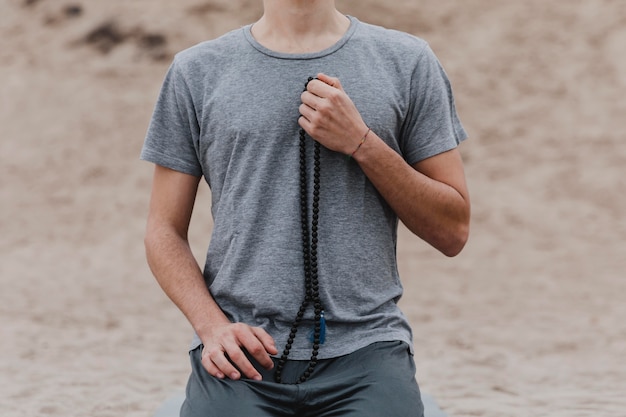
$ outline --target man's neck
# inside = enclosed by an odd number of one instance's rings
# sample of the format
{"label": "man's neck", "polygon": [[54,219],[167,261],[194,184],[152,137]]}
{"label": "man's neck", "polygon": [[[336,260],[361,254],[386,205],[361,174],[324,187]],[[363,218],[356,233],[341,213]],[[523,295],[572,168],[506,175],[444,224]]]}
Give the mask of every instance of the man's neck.
{"label": "man's neck", "polygon": [[335,8],[334,0],[264,0],[264,14],[259,21],[252,26],[252,33],[257,41],[269,49],[279,52],[290,53],[306,53],[317,52],[332,46],[345,34],[350,24],[349,20]]}

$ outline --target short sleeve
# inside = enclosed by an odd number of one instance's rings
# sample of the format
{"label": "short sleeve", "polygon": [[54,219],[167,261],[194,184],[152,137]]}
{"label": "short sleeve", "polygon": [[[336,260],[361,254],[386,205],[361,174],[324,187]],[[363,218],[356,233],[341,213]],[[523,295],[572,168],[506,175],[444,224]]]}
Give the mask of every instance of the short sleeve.
{"label": "short sleeve", "polygon": [[401,141],[402,152],[406,161],[411,165],[425,159],[453,149],[466,139],[467,135],[458,117],[452,92],[450,82],[442,66],[430,47],[426,46],[422,51],[412,77],[411,82],[410,100],[408,114],[403,126]]}
{"label": "short sleeve", "polygon": [[183,75],[175,59],[165,77],[151,120],[140,156],[141,159],[150,162],[184,173],[196,176],[202,176],[202,169],[198,155],[198,147],[200,130],[191,93]]}

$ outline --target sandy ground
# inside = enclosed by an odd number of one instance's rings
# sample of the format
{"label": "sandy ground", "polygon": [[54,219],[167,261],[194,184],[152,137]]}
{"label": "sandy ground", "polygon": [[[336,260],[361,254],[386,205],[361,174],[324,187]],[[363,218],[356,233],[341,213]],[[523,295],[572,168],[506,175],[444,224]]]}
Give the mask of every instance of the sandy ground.
{"label": "sandy ground", "polygon": [[[404,1],[338,0],[339,9],[362,19],[426,37],[446,67],[456,92],[458,109],[472,139],[462,146],[473,203],[472,237],[462,255],[448,260],[402,229],[398,252],[407,296],[401,301],[414,327],[419,382],[453,416],[626,416],[626,179],[626,121],[626,2],[619,0],[441,0]],[[260,0],[237,1],[165,0],[104,1],[0,0],[0,416],[149,416],[165,398],[183,388],[188,372],[186,351],[191,329],[157,286],[145,264],[142,241],[152,167],[137,158],[162,78],[174,52],[254,20],[260,13]],[[192,245],[201,259],[211,228],[208,192],[203,189],[193,221]]]}

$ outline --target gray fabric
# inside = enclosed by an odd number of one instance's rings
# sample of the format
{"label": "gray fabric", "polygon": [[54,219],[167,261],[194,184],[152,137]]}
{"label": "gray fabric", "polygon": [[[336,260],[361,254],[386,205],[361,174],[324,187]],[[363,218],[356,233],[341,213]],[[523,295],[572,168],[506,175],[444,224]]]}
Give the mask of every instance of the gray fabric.
{"label": "gray fabric", "polygon": [[[173,395],[164,401],[154,413],[152,417],[179,417],[182,403],[185,399],[185,395],[182,393]],[[423,393],[421,395],[424,408],[424,417],[449,417],[439,406],[433,397],[427,394]]]}
{"label": "gray fabric", "polygon": [[[311,377],[305,382],[298,385],[293,384],[308,367],[308,361],[288,361],[283,370],[283,380],[292,384],[279,384],[273,381],[273,372],[260,369],[263,381],[218,379],[208,374],[201,362],[201,347],[190,352],[192,372],[186,390],[186,398],[181,408],[180,417],[232,417],[276,417],[280,416],[319,417],[341,416],[346,417],[423,417],[423,406],[419,389],[415,377],[415,365],[406,343],[396,341],[376,343],[345,356],[319,361]],[[255,367],[261,368],[254,360]]]}
{"label": "gray fabric", "polygon": [[[338,77],[371,129],[411,164],[456,147],[466,136],[457,116],[447,76],[426,42],[413,36],[352,20],[351,28],[336,45],[320,53],[296,55],[271,52],[252,39],[249,25],[179,53],[166,76],[140,158],[194,176],[204,176],[211,189],[214,226],[204,270],[205,280],[217,302],[231,320],[265,328],[282,348],[304,294],[299,207],[298,107],[305,81],[319,72]],[[411,330],[397,303],[403,291],[396,264],[397,217],[355,163],[342,155],[322,149],[319,243],[319,269],[320,293],[328,326],[326,342],[319,351],[320,359],[344,355],[378,341],[401,340],[412,346]],[[308,312],[291,351],[291,359],[309,359],[312,343],[305,337],[312,324],[312,311]],[[201,343],[195,336],[191,349]]]}

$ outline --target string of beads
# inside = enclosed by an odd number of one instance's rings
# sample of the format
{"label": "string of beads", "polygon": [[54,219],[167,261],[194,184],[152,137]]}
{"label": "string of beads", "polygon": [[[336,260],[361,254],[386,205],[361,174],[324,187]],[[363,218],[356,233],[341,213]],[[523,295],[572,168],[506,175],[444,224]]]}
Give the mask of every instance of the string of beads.
{"label": "string of beads", "polygon": [[[274,376],[276,382],[282,383],[282,373],[300,325],[309,306],[313,303],[314,317],[313,344],[311,357],[307,368],[294,384],[304,383],[312,374],[317,364],[319,350],[323,335],[323,308],[319,295],[319,289],[317,257],[320,187],[320,142],[314,141],[313,194],[310,234],[308,222],[309,210],[307,184],[306,135],[304,129],[300,129],[299,134],[300,168],[300,203],[302,238],[302,244],[305,280],[305,297],[293,322],[290,333],[283,352],[277,364]],[[305,91],[309,82],[314,79],[310,77],[305,85]]]}

